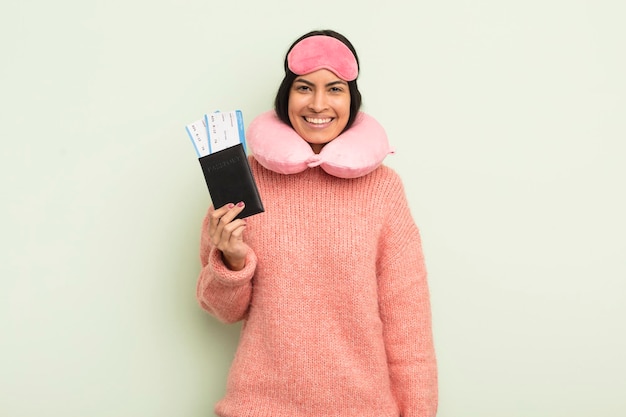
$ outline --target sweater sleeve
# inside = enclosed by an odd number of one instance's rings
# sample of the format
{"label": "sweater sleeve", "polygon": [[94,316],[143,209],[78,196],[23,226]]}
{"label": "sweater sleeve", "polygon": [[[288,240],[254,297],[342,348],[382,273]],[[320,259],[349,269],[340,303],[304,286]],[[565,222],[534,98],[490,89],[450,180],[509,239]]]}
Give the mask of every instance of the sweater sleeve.
{"label": "sweater sleeve", "polygon": [[257,265],[257,258],[252,249],[248,252],[244,269],[237,271],[232,271],[224,264],[221,251],[214,247],[208,236],[208,225],[209,219],[208,214],[203,221],[200,242],[200,259],[202,267],[197,284],[197,298],[200,306],[224,323],[233,323],[246,318],[252,294],[252,286],[251,281]]}
{"label": "sweater sleeve", "polygon": [[390,201],[395,202],[382,229],[377,267],[379,284],[379,304],[392,387],[402,417],[434,417],[437,411],[438,393],[437,367],[432,332],[431,309],[426,270],[419,231],[412,218],[400,180],[390,191]]}

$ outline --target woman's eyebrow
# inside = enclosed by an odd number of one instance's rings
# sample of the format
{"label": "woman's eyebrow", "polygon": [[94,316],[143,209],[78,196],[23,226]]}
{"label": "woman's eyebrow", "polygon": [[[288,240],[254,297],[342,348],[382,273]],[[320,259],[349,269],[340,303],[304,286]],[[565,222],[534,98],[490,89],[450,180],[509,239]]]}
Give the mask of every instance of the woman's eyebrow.
{"label": "woman's eyebrow", "polygon": [[300,82],[305,84],[309,86],[314,86],[314,83],[302,78],[298,78],[294,80],[294,84],[296,82]]}
{"label": "woman's eyebrow", "polygon": [[326,88],[327,87],[333,86],[338,84],[343,85],[347,85],[349,84],[345,81],[341,80],[337,80],[326,84]]}
{"label": "woman's eyebrow", "polygon": [[[300,82],[312,87],[316,85],[312,82],[302,78],[298,78],[294,80],[294,84],[296,82]],[[342,85],[346,85],[349,84],[345,81],[341,80],[338,80],[327,83],[326,86],[327,87],[333,86],[338,84]]]}

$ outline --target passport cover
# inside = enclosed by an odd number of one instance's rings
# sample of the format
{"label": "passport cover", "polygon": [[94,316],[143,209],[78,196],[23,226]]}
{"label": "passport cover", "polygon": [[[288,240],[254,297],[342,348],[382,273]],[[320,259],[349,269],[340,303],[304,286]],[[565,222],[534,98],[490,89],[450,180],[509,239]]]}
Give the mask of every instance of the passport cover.
{"label": "passport cover", "polygon": [[241,201],[245,202],[245,209],[235,218],[243,218],[263,212],[264,208],[242,143],[236,145],[199,158],[199,160],[214,207],[219,208],[228,203],[237,203]]}

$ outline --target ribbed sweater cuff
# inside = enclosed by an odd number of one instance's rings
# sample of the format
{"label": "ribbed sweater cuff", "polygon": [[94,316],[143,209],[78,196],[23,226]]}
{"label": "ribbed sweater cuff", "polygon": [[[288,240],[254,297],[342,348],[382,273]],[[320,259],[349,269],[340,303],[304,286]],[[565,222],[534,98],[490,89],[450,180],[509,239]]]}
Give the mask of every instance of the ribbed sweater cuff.
{"label": "ribbed sweater cuff", "polygon": [[224,263],[221,251],[214,247],[210,250],[208,262],[210,269],[213,273],[213,278],[218,282],[225,286],[235,287],[246,284],[251,280],[256,268],[257,262],[257,258],[253,250],[249,250],[246,256],[245,265],[243,269],[239,271],[230,270]]}

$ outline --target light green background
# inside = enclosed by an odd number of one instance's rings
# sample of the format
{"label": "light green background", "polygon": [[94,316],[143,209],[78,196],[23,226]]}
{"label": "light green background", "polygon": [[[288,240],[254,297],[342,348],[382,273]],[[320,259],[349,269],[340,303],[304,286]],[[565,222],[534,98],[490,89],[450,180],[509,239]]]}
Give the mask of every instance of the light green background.
{"label": "light green background", "polygon": [[432,295],[435,339],[440,369],[440,417],[577,417],[626,415],[626,335],[625,153],[626,125],[626,6],[622,0],[440,1],[271,1],[129,0],[75,1],[3,0],[0,9],[1,232],[0,269],[0,415],[10,417],[60,416],[121,417],[208,417],[222,393],[240,327],[221,325],[195,304],[199,230],[209,199],[197,160],[183,127],[208,111],[242,109],[246,123],[270,107],[281,76],[283,55],[293,39],[311,29],[332,27],[353,40],[361,57],[364,108],[384,125],[397,152],[386,161],[402,175],[415,219],[422,230]]}

